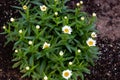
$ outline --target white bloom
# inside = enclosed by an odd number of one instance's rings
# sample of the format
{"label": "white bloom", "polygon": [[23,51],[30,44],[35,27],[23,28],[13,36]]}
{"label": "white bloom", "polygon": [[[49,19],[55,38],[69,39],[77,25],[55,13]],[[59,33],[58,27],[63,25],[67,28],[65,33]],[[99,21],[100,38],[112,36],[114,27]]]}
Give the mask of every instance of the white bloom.
{"label": "white bloom", "polygon": [[3,26],[3,29],[6,29],[6,26]]}
{"label": "white bloom", "polygon": [[36,29],[39,29],[41,27],[38,25],[36,25]]}
{"label": "white bloom", "polygon": [[69,65],[72,65],[74,63],[70,62],[69,61]]}
{"label": "white bloom", "polygon": [[10,18],[10,21],[13,22],[16,20],[14,18]]}
{"label": "white bloom", "polygon": [[44,5],[43,5],[41,6],[40,7],[41,11],[46,11],[47,9],[48,8]]}
{"label": "white bloom", "polygon": [[96,15],[96,13],[92,13],[92,16],[95,17]]}
{"label": "white bloom", "polygon": [[63,17],[66,19],[67,19],[67,16]]}
{"label": "white bloom", "polygon": [[88,46],[96,46],[96,41],[91,38],[89,38],[86,42]]}
{"label": "white bloom", "polygon": [[80,3],[75,4],[79,7],[80,5]]}
{"label": "white bloom", "polygon": [[65,69],[62,73],[63,78],[67,79],[68,80],[72,75],[72,71],[68,69],[66,71]]}
{"label": "white bloom", "polygon": [[44,76],[44,80],[48,80],[48,77],[46,76]]}
{"label": "white bloom", "polygon": [[97,36],[98,35],[94,32],[92,32],[91,35],[91,37],[96,38]]}
{"label": "white bloom", "polygon": [[15,50],[15,53],[19,52],[17,51],[19,50]]}
{"label": "white bloom", "polygon": [[58,12],[53,13],[55,14],[56,17],[58,14]]}
{"label": "white bloom", "polygon": [[61,56],[65,55],[64,54],[63,51],[60,51],[59,54]]}
{"label": "white bloom", "polygon": [[26,4],[25,6],[24,4],[23,9],[26,10],[27,8]]}
{"label": "white bloom", "polygon": [[78,49],[78,53],[82,52],[80,51],[82,50]]}
{"label": "white bloom", "polygon": [[28,66],[24,69],[29,70],[31,68]]}
{"label": "white bloom", "polygon": [[64,33],[71,34],[72,30],[70,26],[65,26],[61,28],[63,29],[62,30]]}
{"label": "white bloom", "polygon": [[82,17],[81,16],[81,20],[84,20],[86,18]]}
{"label": "white bloom", "polygon": [[28,44],[31,45],[34,43],[31,41],[29,41]]}
{"label": "white bloom", "polygon": [[22,32],[22,30],[19,30],[20,35]]}
{"label": "white bloom", "polygon": [[83,1],[80,1],[80,4],[83,4]]}
{"label": "white bloom", "polygon": [[45,42],[42,49],[44,49],[50,47],[50,44],[46,42]]}

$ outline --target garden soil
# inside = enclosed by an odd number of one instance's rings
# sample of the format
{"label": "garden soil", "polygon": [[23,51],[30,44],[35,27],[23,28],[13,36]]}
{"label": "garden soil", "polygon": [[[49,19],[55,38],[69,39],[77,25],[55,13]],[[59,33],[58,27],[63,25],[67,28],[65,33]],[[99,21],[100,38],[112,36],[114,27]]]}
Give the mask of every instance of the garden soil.
{"label": "garden soil", "polygon": [[[85,80],[120,80],[120,0],[82,0],[84,1],[84,5],[83,10],[91,15],[94,11],[97,15],[98,20],[97,18],[96,28],[99,32],[98,31],[97,45],[101,54],[99,55],[99,59],[95,61],[95,66],[93,67],[89,67],[91,71],[91,74],[85,74]],[[11,43],[6,46],[4,46],[5,40],[6,42],[5,35],[0,35],[0,80],[29,80],[31,79],[27,78],[22,79],[20,78],[22,74],[20,73],[18,69],[12,69],[13,62],[10,60],[13,58],[12,55],[12,48],[13,44]],[[2,32],[3,31],[2,26],[8,22],[11,17],[19,17],[18,11],[12,8],[11,6],[15,5],[19,5],[17,1],[18,0],[0,0],[0,32]],[[72,9],[79,0],[72,0],[68,3],[68,4]]]}

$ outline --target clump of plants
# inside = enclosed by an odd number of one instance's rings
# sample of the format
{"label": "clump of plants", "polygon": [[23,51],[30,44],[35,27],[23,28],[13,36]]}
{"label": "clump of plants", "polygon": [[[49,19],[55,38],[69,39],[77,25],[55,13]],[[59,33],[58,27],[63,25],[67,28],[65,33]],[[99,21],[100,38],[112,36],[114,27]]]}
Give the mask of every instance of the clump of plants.
{"label": "clump of plants", "polygon": [[71,10],[68,6],[64,5],[70,0],[37,0],[21,1],[19,0],[21,5],[23,5],[21,7],[15,6],[14,7],[18,9],[22,17],[18,18],[11,18],[10,21],[7,26],[3,25],[4,33],[6,36],[7,40],[6,44],[10,42],[14,43],[13,49],[14,51],[13,55],[14,59],[13,58],[14,63],[13,68],[19,67],[20,71],[20,72],[24,73],[22,77],[32,77],[33,80],[77,80],[77,77],[80,76],[82,80],[84,80],[84,79],[83,73],[87,73],[90,74],[90,69],[89,71],[88,66],[94,65],[94,61],[97,57],[98,51],[98,47],[96,47],[96,42],[95,38],[97,37],[95,27],[96,15],[94,12],[92,16],[91,16],[86,13],[87,12],[82,12],[81,9],[83,2],[81,1],[76,4],[76,8]]}

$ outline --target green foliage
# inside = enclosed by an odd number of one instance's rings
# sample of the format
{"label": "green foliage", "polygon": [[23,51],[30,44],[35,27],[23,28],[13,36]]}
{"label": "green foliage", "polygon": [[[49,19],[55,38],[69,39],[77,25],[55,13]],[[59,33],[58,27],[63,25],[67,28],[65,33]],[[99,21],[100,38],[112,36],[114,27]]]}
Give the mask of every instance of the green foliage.
{"label": "green foliage", "polygon": [[31,76],[33,80],[38,80],[42,79],[46,80],[45,76],[50,80],[62,80],[67,79],[62,76],[64,70],[69,70],[73,73],[72,74],[69,78],[69,80],[77,80],[77,76],[80,76],[82,80],[84,80],[84,78],[83,73],[87,73],[90,74],[90,70],[87,67],[94,64],[94,59],[97,59],[98,49],[94,44],[96,44],[94,42],[95,40],[91,38],[93,41],[93,43],[90,47],[90,43],[88,44],[87,42],[91,36],[91,33],[96,31],[94,26],[95,26],[96,17],[94,16],[90,16],[84,12],[81,11],[81,4],[74,9],[71,9],[66,6],[65,5],[68,0],[36,0],[26,1],[28,0],[21,1],[19,0],[22,7],[14,6],[14,7],[18,9],[21,15],[21,17],[10,22],[6,28],[4,25],[5,32],[4,30],[4,34],[6,34],[7,42],[5,43],[14,42],[14,45],[13,50],[15,50],[14,55],[14,59],[12,60],[16,62],[13,66],[13,68],[19,67],[20,71],[24,74],[23,75],[22,77]]}

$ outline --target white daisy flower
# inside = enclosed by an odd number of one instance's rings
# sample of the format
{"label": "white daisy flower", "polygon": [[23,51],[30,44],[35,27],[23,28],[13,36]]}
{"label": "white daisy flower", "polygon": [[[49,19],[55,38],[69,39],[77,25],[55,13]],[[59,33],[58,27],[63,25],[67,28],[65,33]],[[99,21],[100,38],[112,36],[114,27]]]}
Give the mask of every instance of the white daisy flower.
{"label": "white daisy flower", "polygon": [[60,51],[59,54],[61,56],[65,55],[64,54],[63,51]]}
{"label": "white daisy flower", "polygon": [[44,49],[50,47],[50,44],[46,42],[43,44],[43,48],[41,49]]}
{"label": "white daisy flower", "polygon": [[48,80],[48,77],[46,76],[44,76],[44,80]]}
{"label": "white daisy flower", "polygon": [[18,50],[16,48],[15,53],[18,53]]}
{"label": "white daisy flower", "polygon": [[91,38],[89,38],[86,42],[88,46],[96,46],[96,40],[94,40]]}
{"label": "white daisy flower", "polygon": [[80,51],[82,50],[78,49],[78,53],[82,52]]}
{"label": "white daisy flower", "polygon": [[96,38],[97,36],[98,35],[94,32],[92,32],[91,35],[91,37]]}
{"label": "white daisy flower", "polygon": [[29,41],[28,44],[31,45],[34,43],[31,41]]}
{"label": "white daisy flower", "polygon": [[86,18],[82,17],[81,16],[81,20],[84,20]]}
{"label": "white daisy flower", "polygon": [[39,29],[41,27],[38,25],[36,25],[36,29]]}
{"label": "white daisy flower", "polygon": [[63,78],[65,78],[67,80],[72,76],[72,71],[68,69],[66,71],[65,69],[62,73]]}
{"label": "white daisy flower", "polygon": [[53,13],[55,14],[56,17],[58,14],[58,12]]}
{"label": "white daisy flower", "polygon": [[26,4],[25,6],[24,4],[23,9],[26,10],[27,8]]}
{"label": "white daisy flower", "polygon": [[28,66],[27,65],[25,69],[28,70],[31,68]]}
{"label": "white daisy flower", "polygon": [[48,8],[44,5],[43,5],[41,6],[40,7],[41,11],[46,11],[47,9]]}
{"label": "white daisy flower", "polygon": [[96,15],[96,13],[92,13],[92,16],[95,17]]}
{"label": "white daisy flower", "polygon": [[19,30],[20,35],[23,31],[21,30]]}
{"label": "white daisy flower", "polygon": [[70,62],[69,61],[69,65],[72,65],[74,63]]}
{"label": "white daisy flower", "polygon": [[61,28],[63,29],[62,30],[64,33],[71,34],[72,30],[70,26],[65,26]]}
{"label": "white daisy flower", "polygon": [[16,20],[14,18],[10,18],[10,21],[13,22]]}

